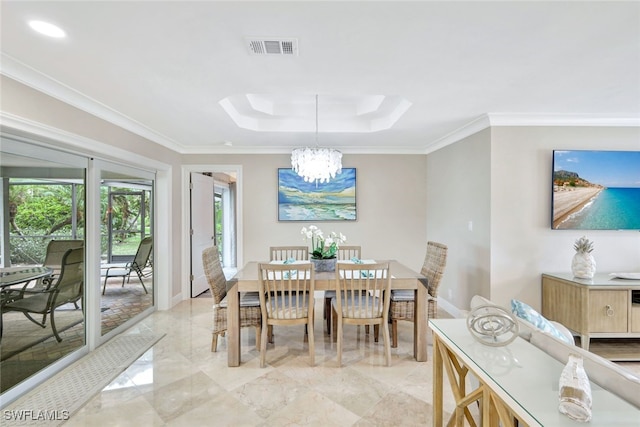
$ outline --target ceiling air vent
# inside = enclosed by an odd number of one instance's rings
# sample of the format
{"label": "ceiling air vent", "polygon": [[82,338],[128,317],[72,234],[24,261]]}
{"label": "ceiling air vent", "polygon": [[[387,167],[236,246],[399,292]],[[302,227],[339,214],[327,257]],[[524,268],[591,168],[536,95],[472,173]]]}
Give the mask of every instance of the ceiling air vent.
{"label": "ceiling air vent", "polygon": [[291,38],[281,39],[271,38],[246,38],[248,48],[251,54],[256,55],[298,55],[298,46],[297,39]]}

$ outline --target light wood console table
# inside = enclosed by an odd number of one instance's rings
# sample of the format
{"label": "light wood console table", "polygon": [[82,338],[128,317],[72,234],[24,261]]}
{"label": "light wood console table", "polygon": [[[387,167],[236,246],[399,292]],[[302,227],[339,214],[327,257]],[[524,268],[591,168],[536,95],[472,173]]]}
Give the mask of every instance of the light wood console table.
{"label": "light wood console table", "polygon": [[547,318],[561,323],[581,336],[581,346],[585,349],[589,349],[590,338],[640,338],[640,280],[634,280],[611,278],[609,274],[601,273],[596,274],[593,279],[576,279],[571,273],[542,274],[542,315]]}
{"label": "light wood console table", "polygon": [[[559,379],[564,365],[537,347],[519,337],[505,347],[490,347],[476,341],[466,327],[466,319],[430,319],[429,324],[434,336],[433,365],[433,427],[449,426],[480,425],[484,427],[503,426],[577,426],[582,424],[568,418],[559,412]],[[592,420],[584,425],[590,427],[603,426],[637,426],[640,419],[640,410],[612,393],[591,382],[592,396]],[[446,408],[446,412],[451,414],[450,422],[444,422],[444,372],[446,372],[456,403],[454,408]],[[468,407],[480,403],[481,420],[474,419]],[[474,389],[468,388],[470,375],[478,379],[479,386]]]}

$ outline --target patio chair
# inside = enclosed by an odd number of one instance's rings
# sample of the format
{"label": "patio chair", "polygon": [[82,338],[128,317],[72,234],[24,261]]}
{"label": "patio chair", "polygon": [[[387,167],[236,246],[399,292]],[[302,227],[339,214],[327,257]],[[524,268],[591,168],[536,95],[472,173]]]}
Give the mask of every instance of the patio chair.
{"label": "patio chair", "polygon": [[148,293],[147,289],[144,283],[144,275],[143,271],[147,264],[149,263],[153,247],[153,239],[151,235],[141,240],[133,260],[125,264],[106,264],[101,266],[101,276],[104,277],[103,291],[103,295],[105,294],[107,281],[109,278],[118,277],[122,277],[122,287],[124,287],[126,278],[129,283],[130,274],[134,272],[136,273],[145,292]]}
{"label": "patio chair", "polygon": [[260,367],[266,367],[266,360],[267,332],[270,326],[276,325],[283,326],[305,325],[308,332],[304,337],[309,344],[310,365],[315,365],[314,352],[315,354],[313,327],[314,299],[315,282],[313,265],[309,263],[299,264],[279,264],[259,263],[259,294],[262,317],[262,333],[260,351]]}
{"label": "patio chair", "polygon": [[338,263],[336,269],[336,295],[331,301],[333,321],[333,340],[337,342],[337,358],[338,366],[342,366],[343,324],[360,325],[372,325],[379,330],[381,325],[384,339],[384,351],[386,366],[390,366],[390,342],[389,331],[387,326],[389,309],[391,278],[388,261],[383,263],[361,264],[354,264]]}
{"label": "patio chair", "polygon": [[[49,315],[52,330],[57,342],[63,341],[56,328],[54,312],[57,308],[68,303],[73,303],[77,306],[77,302],[81,300],[83,296],[84,272],[84,248],[67,249],[62,258],[60,272],[52,282],[45,285],[43,289],[32,290],[28,288],[23,289],[21,298],[6,304],[2,308],[3,312],[15,311],[23,313],[29,320],[42,327],[46,328],[46,316]],[[43,315],[43,321],[34,320],[33,314]]]}
{"label": "patio chair", "polygon": [[[20,288],[16,287],[10,287],[3,290],[0,305],[3,306],[9,302],[18,300],[24,296],[24,290],[34,291],[43,290],[52,283],[60,274],[63,257],[69,249],[81,248],[84,247],[84,240],[76,240],[54,239],[48,242],[44,260],[42,266],[52,269],[52,274],[48,276],[20,285]],[[44,324],[46,317],[45,313],[41,323]],[[76,301],[74,302],[75,308],[79,308]]]}
{"label": "patio chair", "polygon": [[[429,241],[427,244],[427,250],[424,262],[420,273],[427,278],[428,302],[428,319],[437,318],[437,306],[438,288],[445,269],[448,249],[446,245],[440,243]],[[414,321],[415,307],[415,295],[413,290],[395,290],[391,292],[390,315],[392,326],[392,347],[397,348],[397,321],[401,320]]]}
{"label": "patio chair", "polygon": [[[216,353],[218,336],[224,336],[227,329],[227,281],[223,271],[217,246],[211,246],[203,250],[202,255],[202,259],[205,273],[214,302],[213,307],[213,325],[211,351]],[[248,292],[242,294],[240,300],[240,327],[256,327],[256,348],[260,349],[261,328],[262,324],[260,302],[257,292]]]}
{"label": "patio chair", "polygon": [[51,268],[53,271],[52,275],[46,279],[53,281],[60,272],[63,257],[69,249],[81,248],[84,247],[84,240],[63,240],[55,239],[48,242],[45,258],[42,266]]}

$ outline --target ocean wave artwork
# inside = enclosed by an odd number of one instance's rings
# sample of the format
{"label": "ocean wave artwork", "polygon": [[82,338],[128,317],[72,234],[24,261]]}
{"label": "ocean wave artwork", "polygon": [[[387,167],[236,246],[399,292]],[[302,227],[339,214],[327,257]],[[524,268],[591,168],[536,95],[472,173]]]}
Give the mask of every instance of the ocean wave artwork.
{"label": "ocean wave artwork", "polygon": [[341,173],[327,183],[320,183],[306,182],[291,169],[279,168],[278,173],[278,221],[351,221],[357,219],[356,200],[356,168],[343,168]]}

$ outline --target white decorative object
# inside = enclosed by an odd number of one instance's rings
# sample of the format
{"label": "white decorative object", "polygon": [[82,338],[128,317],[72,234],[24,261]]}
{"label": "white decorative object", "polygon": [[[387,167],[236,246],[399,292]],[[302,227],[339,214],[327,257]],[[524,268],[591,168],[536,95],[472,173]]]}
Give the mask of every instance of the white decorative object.
{"label": "white decorative object", "polygon": [[341,233],[331,232],[326,238],[322,231],[316,225],[311,225],[308,228],[304,226],[301,230],[304,240],[311,240],[311,259],[321,260],[336,259],[339,245],[346,242],[346,236]]}
{"label": "white decorative object", "polygon": [[499,306],[493,305],[481,305],[471,310],[467,317],[467,328],[475,339],[483,344],[490,346],[505,346],[514,340],[519,335],[519,324],[514,314]]}
{"label": "white decorative object", "polygon": [[589,380],[583,365],[583,360],[581,356],[574,354],[570,354],[566,366],[564,367],[559,380],[559,411],[575,421],[586,422],[590,420],[592,415],[592,395]]}
{"label": "white decorative object", "polygon": [[596,264],[595,260],[591,254],[593,250],[593,243],[583,236],[575,242],[574,247],[576,253],[572,260],[572,273],[576,278],[585,279],[591,279],[594,277],[596,270]]}
{"label": "white decorative object", "polygon": [[342,169],[342,153],[336,149],[318,147],[318,96],[317,94],[315,99],[316,109],[316,147],[297,148],[292,151],[291,158],[292,169],[307,182],[324,183],[335,177],[335,175],[341,173]]}

